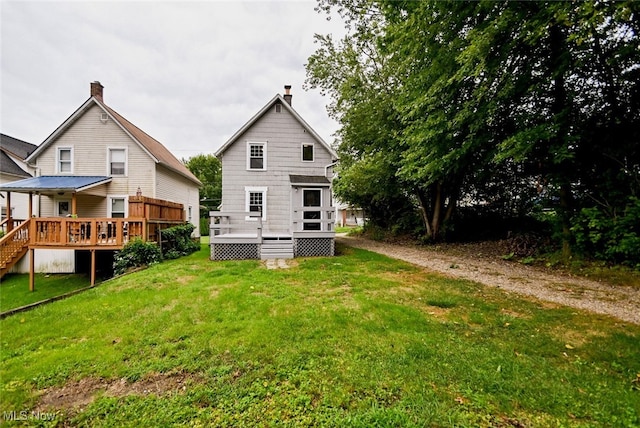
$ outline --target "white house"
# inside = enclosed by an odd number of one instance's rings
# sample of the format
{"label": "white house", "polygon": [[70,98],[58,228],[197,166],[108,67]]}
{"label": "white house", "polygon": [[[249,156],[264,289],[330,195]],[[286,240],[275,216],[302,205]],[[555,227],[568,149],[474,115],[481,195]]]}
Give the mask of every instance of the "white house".
{"label": "white house", "polygon": [[[41,144],[29,154],[25,161],[34,173],[34,177],[2,184],[0,191],[25,194],[40,201],[37,210],[31,213],[37,218],[122,219],[130,218],[129,207],[132,199],[143,201],[146,207],[171,206],[173,221],[190,221],[195,227],[195,235],[199,237],[199,190],[201,183],[166,147],[104,103],[103,86],[98,81],[90,83],[90,97]],[[53,252],[46,245],[57,245],[61,242],[34,244],[32,235],[30,248],[38,248],[35,270],[39,272],[74,272],[80,241],[71,242],[67,239],[63,244],[74,249],[55,250],[55,256],[49,257]],[[158,214],[136,213],[136,217],[168,219],[159,207]],[[95,229],[93,237],[87,235],[85,244],[95,249],[103,248],[96,242]],[[126,222],[103,222],[98,224],[121,224],[126,238],[131,230]],[[27,260],[17,265],[18,272],[28,271]],[[39,227],[54,227],[53,221],[47,226],[42,221]],[[180,206],[183,211],[176,215],[175,208]],[[120,240],[111,246],[122,246]],[[91,223],[86,222],[87,231]],[[39,238],[44,232],[39,230]]]}

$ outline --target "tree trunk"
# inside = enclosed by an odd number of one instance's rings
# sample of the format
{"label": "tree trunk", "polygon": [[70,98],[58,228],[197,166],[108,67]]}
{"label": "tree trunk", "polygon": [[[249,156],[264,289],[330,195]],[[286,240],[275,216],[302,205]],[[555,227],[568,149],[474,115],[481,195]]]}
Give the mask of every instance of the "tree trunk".
{"label": "tree trunk", "polygon": [[426,228],[427,233],[426,233],[428,237],[432,237],[431,224],[429,220],[428,205],[427,199],[424,193],[421,189],[416,189],[415,191],[418,199],[421,217]]}

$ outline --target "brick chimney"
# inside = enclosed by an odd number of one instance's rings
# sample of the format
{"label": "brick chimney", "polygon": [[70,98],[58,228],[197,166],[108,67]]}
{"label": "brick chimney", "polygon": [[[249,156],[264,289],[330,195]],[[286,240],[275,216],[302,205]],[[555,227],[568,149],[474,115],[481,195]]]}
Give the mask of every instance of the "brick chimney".
{"label": "brick chimney", "polygon": [[90,96],[93,97],[97,98],[99,101],[103,101],[103,88],[104,88],[99,81],[95,81],[90,83]]}
{"label": "brick chimney", "polygon": [[292,102],[292,95],[290,94],[291,86],[292,85],[286,85],[284,86],[285,92],[284,98],[287,103],[291,106]]}

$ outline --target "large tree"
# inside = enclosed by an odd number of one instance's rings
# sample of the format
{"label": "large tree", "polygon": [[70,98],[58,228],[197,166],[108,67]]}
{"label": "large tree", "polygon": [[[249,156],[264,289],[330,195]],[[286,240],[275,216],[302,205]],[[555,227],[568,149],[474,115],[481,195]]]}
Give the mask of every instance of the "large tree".
{"label": "large tree", "polygon": [[[338,8],[351,31],[340,43],[320,37],[321,46],[307,66],[309,84],[326,89],[333,96],[332,112],[341,122],[342,151],[352,158],[351,166],[379,151],[396,170],[393,179],[418,201],[428,235],[437,239],[458,201],[473,194],[477,202],[485,202],[476,190],[509,176],[509,182],[534,183],[557,197],[565,251],[569,251],[571,216],[586,197],[604,206],[624,206],[629,194],[638,190],[639,151],[638,94],[639,75],[638,4],[633,2],[482,2],[328,0],[321,3],[321,8]],[[513,189],[505,189],[505,194],[514,194]]]}
{"label": "large tree", "polygon": [[219,160],[212,154],[199,154],[183,161],[186,167],[204,184],[200,191],[200,197],[207,209],[212,208],[216,208],[221,202],[222,189],[221,164]]}

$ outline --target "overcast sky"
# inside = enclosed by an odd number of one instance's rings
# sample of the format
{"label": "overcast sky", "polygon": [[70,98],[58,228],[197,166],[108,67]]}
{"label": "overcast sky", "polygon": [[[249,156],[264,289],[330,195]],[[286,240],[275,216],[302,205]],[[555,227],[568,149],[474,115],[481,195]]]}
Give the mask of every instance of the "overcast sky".
{"label": "overcast sky", "polygon": [[100,81],[104,87],[105,103],[163,144],[180,159],[203,153],[213,153],[277,93],[283,94],[285,84],[292,85],[293,107],[329,144],[338,125],[327,116],[326,107],[330,100],[321,96],[318,91],[304,91],[305,63],[317,46],[312,38],[315,33],[341,35],[343,26],[339,19],[327,21],[325,15],[314,11],[315,1],[254,1],[250,2],[214,1],[188,2],[129,1],[107,2],[12,1],[0,0],[1,78],[0,132],[39,145],[89,97],[90,81]]}

